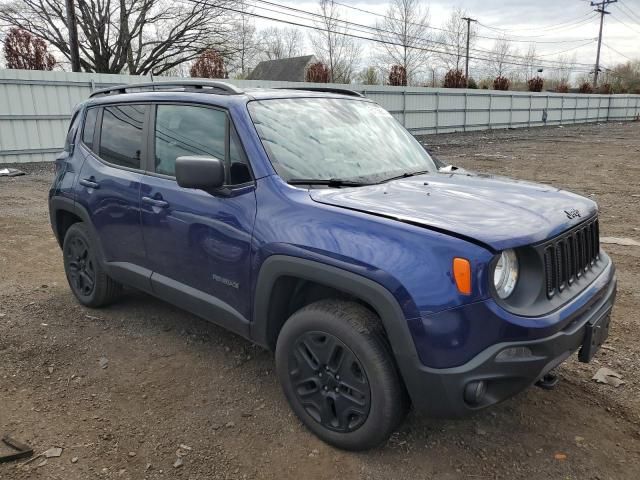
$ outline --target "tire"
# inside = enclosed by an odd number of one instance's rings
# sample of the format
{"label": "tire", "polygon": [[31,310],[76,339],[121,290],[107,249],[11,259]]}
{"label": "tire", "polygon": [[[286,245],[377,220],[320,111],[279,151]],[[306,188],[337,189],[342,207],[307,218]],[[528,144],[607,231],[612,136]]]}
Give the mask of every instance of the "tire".
{"label": "tire", "polygon": [[79,222],[70,226],[65,235],[63,243],[63,251],[64,267],[68,283],[72,291],[80,303],[86,306],[96,308],[111,304],[118,298],[122,290],[122,286],[107,275],[97,259],[96,251],[85,223]]}
{"label": "tire", "polygon": [[291,316],[284,325],[277,339],[275,358],[277,373],[286,397],[297,416],[320,439],[338,448],[355,451],[371,449],[385,442],[404,419],[409,406],[408,397],[397,370],[390,348],[378,317],[365,307],[354,302],[338,300],[321,300],[304,307]]}

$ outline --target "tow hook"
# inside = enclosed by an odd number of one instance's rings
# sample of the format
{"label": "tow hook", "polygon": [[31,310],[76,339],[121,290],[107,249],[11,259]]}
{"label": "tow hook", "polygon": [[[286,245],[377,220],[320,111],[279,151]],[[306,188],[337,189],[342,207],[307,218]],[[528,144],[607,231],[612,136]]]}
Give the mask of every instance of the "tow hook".
{"label": "tow hook", "polygon": [[548,373],[535,383],[535,385],[543,389],[547,390],[551,390],[555,388],[559,382],[559,378],[556,374],[552,373]]}

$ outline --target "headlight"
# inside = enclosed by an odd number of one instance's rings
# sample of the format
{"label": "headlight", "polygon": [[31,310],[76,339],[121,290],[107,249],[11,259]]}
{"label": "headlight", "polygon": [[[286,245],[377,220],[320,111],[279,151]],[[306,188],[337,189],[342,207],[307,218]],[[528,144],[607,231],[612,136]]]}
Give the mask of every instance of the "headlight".
{"label": "headlight", "polygon": [[516,285],[518,277],[518,262],[515,250],[509,249],[502,252],[494,268],[494,272],[493,279],[495,288],[498,295],[501,299],[505,299],[511,295]]}

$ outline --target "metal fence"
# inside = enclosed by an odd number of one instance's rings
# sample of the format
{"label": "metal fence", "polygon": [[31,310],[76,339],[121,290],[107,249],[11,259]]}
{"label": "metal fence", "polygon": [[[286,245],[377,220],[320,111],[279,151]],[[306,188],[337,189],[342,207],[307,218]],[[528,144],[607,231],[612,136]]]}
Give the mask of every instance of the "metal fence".
{"label": "metal fence", "polygon": [[[463,131],[569,124],[618,120],[631,120],[640,116],[640,95],[600,95],[512,92],[481,90],[351,85],[347,87],[361,92],[385,108],[414,134],[430,134]],[[76,104],[86,99],[93,89],[119,84],[149,81],[148,77],[119,75],[9,70],[0,70],[0,163],[51,161],[62,147],[71,111]],[[289,82],[255,81],[234,81],[229,81],[241,87],[292,87],[309,84]],[[346,85],[327,85],[344,88]]]}

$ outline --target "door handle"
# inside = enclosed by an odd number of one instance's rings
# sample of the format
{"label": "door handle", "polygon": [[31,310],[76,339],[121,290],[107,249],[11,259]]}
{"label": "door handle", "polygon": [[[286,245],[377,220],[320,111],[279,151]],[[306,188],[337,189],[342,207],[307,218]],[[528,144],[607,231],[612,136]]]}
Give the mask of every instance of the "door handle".
{"label": "door handle", "polygon": [[169,203],[168,202],[161,199],[156,199],[149,197],[145,196],[143,197],[142,198],[142,202],[156,207],[164,208],[168,207]]}
{"label": "door handle", "polygon": [[95,177],[91,177],[87,179],[82,179],[78,182],[82,185],[88,188],[98,189],[99,187],[99,183],[95,182]]}

